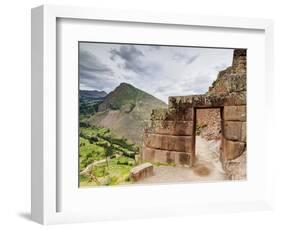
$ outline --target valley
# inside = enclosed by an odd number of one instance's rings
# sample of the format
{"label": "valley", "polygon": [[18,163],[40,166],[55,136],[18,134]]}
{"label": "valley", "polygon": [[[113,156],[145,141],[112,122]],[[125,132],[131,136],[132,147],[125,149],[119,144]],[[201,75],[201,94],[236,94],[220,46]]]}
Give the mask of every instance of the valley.
{"label": "valley", "polygon": [[108,94],[102,91],[80,91],[80,149],[79,158],[80,186],[110,185],[130,183],[129,176],[131,168],[136,165],[139,157],[143,130],[146,124],[149,120],[152,109],[168,107],[165,103],[143,91],[142,91],[127,83],[121,83],[116,89]]}

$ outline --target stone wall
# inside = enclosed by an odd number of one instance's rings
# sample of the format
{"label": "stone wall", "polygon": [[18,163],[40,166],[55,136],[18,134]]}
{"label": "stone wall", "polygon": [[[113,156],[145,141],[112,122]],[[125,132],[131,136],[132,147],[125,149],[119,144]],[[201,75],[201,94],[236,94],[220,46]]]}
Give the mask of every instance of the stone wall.
{"label": "stone wall", "polygon": [[238,157],[242,154],[245,149],[246,143],[246,106],[241,105],[243,106],[226,106],[224,107],[223,118],[223,151],[222,155],[223,159],[228,160],[232,160]]}
{"label": "stone wall", "polygon": [[151,116],[152,118],[151,123],[149,127],[145,129],[143,141],[142,156],[141,156],[143,161],[147,161],[160,163],[182,165],[187,165],[191,166],[194,159],[194,134],[194,109],[190,108],[181,113],[175,113],[171,110],[154,110]]}
{"label": "stone wall", "polygon": [[241,105],[239,106],[225,106],[223,114],[223,133],[222,146],[221,159],[222,163],[227,175],[231,179],[246,179],[246,155],[247,135],[246,128],[247,124],[246,119],[246,105]]}
{"label": "stone wall", "polygon": [[[217,79],[212,85],[207,93],[202,95],[169,97],[168,109],[154,110],[151,115],[151,121],[148,127],[144,131],[141,158],[144,161],[181,165],[187,165],[192,166],[195,161],[195,143],[196,129],[195,110],[199,108],[219,108],[223,111],[222,122],[222,145],[221,160],[224,167],[230,178],[241,179],[240,176],[234,175],[235,167],[247,167],[240,164],[241,162],[235,165],[235,160],[240,159],[243,154],[246,154],[246,60],[246,50],[234,50],[233,65],[225,70],[220,72]],[[241,168],[241,171],[247,171]]]}

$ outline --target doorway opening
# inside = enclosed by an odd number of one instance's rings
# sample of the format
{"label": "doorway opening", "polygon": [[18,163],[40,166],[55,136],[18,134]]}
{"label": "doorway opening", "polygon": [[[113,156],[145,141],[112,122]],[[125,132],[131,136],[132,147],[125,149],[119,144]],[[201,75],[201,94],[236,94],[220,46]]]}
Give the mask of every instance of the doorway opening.
{"label": "doorway opening", "polygon": [[218,107],[216,108],[195,108],[195,121],[194,140],[195,162],[194,167],[194,171],[197,175],[202,176],[212,175],[214,178],[220,179],[224,179],[225,174],[220,160],[222,149],[222,143],[223,121],[222,117],[223,111],[223,107]]}

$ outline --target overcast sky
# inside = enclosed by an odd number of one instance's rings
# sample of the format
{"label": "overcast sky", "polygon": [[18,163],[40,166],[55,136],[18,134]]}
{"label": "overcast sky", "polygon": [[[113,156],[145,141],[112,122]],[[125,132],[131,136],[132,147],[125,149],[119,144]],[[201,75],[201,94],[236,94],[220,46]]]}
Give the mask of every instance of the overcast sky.
{"label": "overcast sky", "polygon": [[108,93],[116,88],[120,83],[125,82],[151,94],[167,103],[169,96],[188,95],[205,93],[217,76],[218,72],[231,65],[232,61],[233,49],[196,48],[188,47],[157,46],[139,45],[111,44],[95,43],[80,43],[80,89],[85,90],[102,90]]}

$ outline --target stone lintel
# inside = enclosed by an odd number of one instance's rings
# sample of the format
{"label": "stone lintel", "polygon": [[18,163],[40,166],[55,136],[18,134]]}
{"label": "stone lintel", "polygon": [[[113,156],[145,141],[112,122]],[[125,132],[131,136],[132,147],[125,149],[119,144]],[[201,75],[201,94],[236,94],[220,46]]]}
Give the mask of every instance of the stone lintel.
{"label": "stone lintel", "polygon": [[152,111],[151,118],[152,122],[153,120],[178,121],[192,121],[194,117],[194,109],[192,108],[183,108],[181,109],[156,109]]}
{"label": "stone lintel", "polygon": [[169,108],[170,110],[174,109],[176,110],[180,110],[186,108],[194,108],[192,107],[201,108],[212,108],[228,106],[233,105],[246,105],[246,92],[242,91],[242,92],[223,93],[209,94],[196,95],[186,96],[177,96],[169,97],[169,103],[168,101]]}

